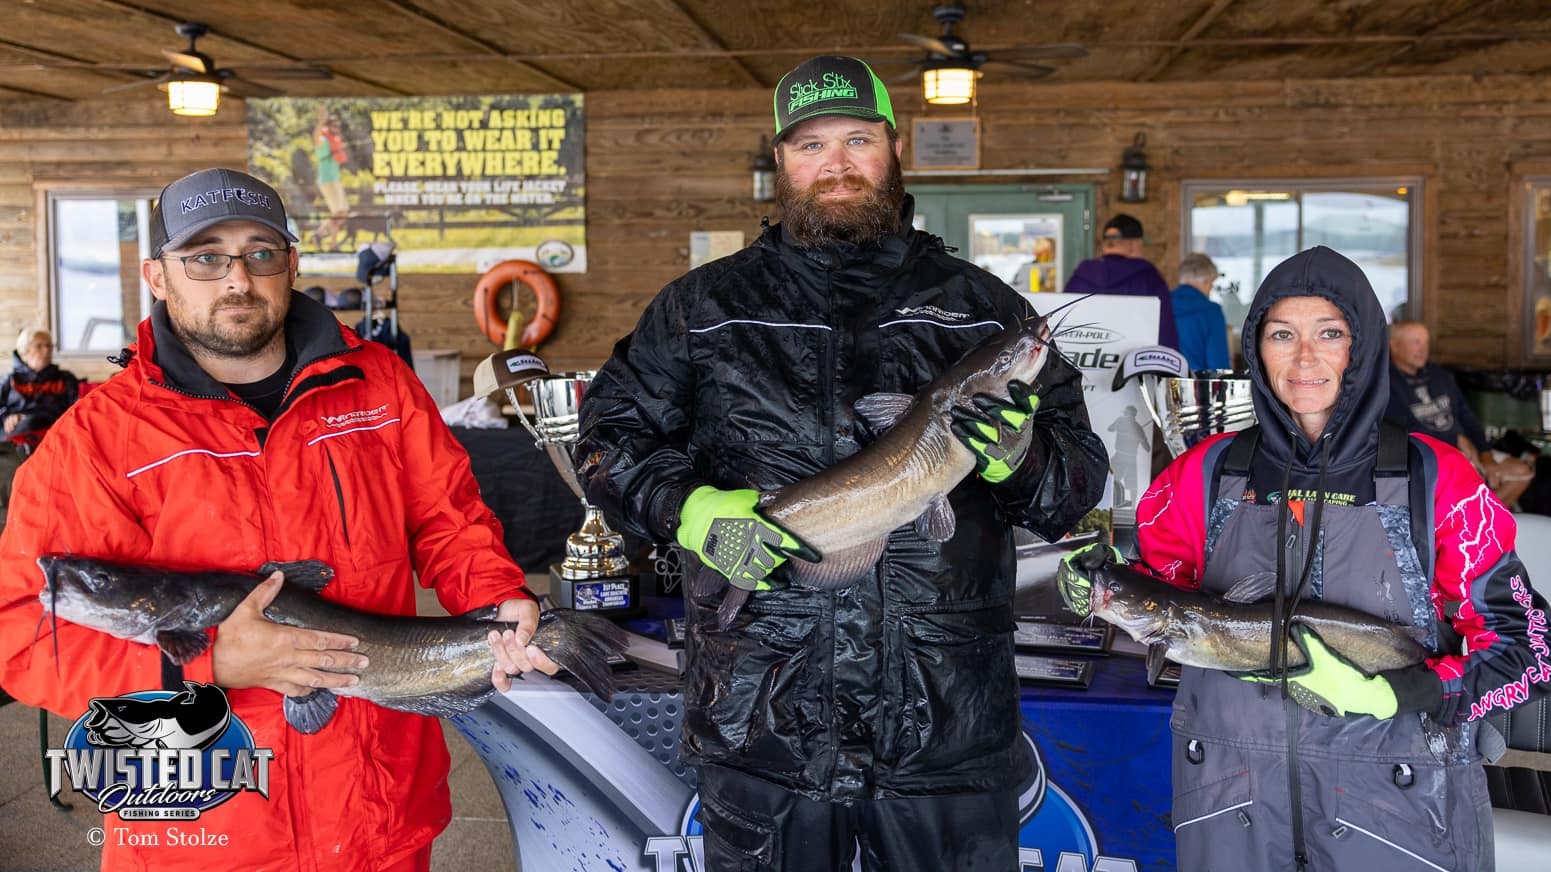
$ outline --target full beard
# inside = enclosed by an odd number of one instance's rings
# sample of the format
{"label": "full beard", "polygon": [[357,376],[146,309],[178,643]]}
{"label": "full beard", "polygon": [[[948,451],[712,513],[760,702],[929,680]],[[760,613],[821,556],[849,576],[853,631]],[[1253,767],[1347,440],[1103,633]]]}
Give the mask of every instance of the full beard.
{"label": "full beard", "polygon": [[[905,194],[900,161],[894,157],[888,173],[878,186],[858,174],[816,180],[808,189],[800,190],[794,186],[783,168],[777,171],[776,192],[783,218],[782,228],[797,245],[804,247],[821,247],[843,242],[862,246],[900,230],[900,220]],[[822,202],[818,196],[834,187],[853,186],[861,189],[860,196],[844,202]]]}
{"label": "full beard", "polygon": [[[278,341],[283,325],[283,317],[275,317],[268,302],[257,298],[230,296],[216,301],[205,318],[196,320],[184,318],[179,310],[169,305],[168,315],[175,334],[196,357],[202,354],[222,358],[246,358],[257,354]],[[218,323],[215,311],[223,306],[237,304],[253,305],[255,301],[260,308],[235,320],[228,315],[225,323]]]}

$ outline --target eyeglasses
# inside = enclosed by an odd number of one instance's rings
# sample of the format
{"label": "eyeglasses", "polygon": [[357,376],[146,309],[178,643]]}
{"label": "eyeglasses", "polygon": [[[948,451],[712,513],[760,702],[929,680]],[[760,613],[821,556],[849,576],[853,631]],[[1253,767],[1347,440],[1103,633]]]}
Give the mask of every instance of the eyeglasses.
{"label": "eyeglasses", "polygon": [[163,259],[174,259],[181,262],[186,276],[191,280],[211,281],[225,278],[230,272],[234,261],[241,259],[248,274],[254,276],[269,276],[281,274],[289,269],[288,247],[273,249],[259,249],[236,255],[214,252],[204,252],[188,256],[162,255]]}

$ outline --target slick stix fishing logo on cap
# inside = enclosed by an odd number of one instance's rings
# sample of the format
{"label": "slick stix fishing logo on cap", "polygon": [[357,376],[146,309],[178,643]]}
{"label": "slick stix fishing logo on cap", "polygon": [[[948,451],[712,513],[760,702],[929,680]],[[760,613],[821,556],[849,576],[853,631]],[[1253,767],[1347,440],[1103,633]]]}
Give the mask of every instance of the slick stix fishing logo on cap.
{"label": "slick stix fishing logo on cap", "polygon": [[183,691],[138,691],[124,696],[95,698],[67,734],[64,749],[47,749],[50,796],[58,796],[67,780],[73,789],[90,798],[104,814],[114,813],[124,820],[192,820],[243,791],[255,792],[268,799],[272,748],[256,748],[252,733],[232,711],[223,690],[213,685],[185,681]]}
{"label": "slick stix fishing logo on cap", "polygon": [[775,91],[774,102],[777,141],[796,124],[814,117],[833,115],[849,116],[868,121],[884,121],[891,127],[896,126],[891,102],[886,88],[866,64],[855,58],[840,56],[821,56],[810,59],[783,76]]}

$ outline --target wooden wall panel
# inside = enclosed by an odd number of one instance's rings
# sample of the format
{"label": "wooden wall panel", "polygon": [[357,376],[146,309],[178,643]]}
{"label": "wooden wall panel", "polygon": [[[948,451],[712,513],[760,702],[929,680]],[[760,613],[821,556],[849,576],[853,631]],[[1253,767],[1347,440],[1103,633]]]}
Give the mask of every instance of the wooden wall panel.
{"label": "wooden wall panel", "polygon": [[[1414,173],[1427,178],[1424,298],[1437,355],[1443,362],[1487,366],[1518,363],[1515,342],[1503,325],[1518,318],[1519,290],[1508,285],[1510,162],[1551,159],[1551,99],[1543,77],[1505,76],[1230,83],[1066,84],[994,85],[981,93],[982,164],[986,169],[1114,167],[1136,131],[1146,131],[1151,172],[1151,202],[1124,206],[1148,225],[1148,254],[1170,279],[1183,252],[1177,228],[1181,178]],[[541,351],[556,369],[597,366],[659,288],[688,269],[689,234],[695,230],[738,230],[752,241],[768,208],[748,200],[750,158],[769,122],[769,93],[749,91],[596,92],[587,95],[588,274],[558,275],[564,309],[556,334]],[[39,317],[37,187],[53,183],[98,183],[155,187],[203,165],[241,166],[246,160],[244,112],[237,101],[206,122],[174,119],[159,100],[140,103],[9,102],[0,106],[0,341]],[[475,328],[469,299],[476,276],[403,276],[400,319],[418,347],[460,350],[465,381],[477,361],[494,349]],[[1118,209],[1118,173],[1097,177],[1028,177],[1027,181],[1096,181],[1099,222]],[[97,360],[70,360],[67,364],[90,377],[104,377],[113,367]],[[1018,177],[990,176],[960,180],[1004,184]],[[922,107],[900,106],[902,129]]]}

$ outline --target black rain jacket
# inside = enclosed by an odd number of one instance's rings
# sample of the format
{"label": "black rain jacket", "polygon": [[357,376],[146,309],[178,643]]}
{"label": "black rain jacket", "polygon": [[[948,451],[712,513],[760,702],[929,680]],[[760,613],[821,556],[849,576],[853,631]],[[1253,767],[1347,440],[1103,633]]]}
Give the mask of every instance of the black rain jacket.
{"label": "black rain jacket", "polygon": [[[949,494],[958,529],[947,543],[927,541],[907,526],[894,532],[874,574],[851,588],[828,593],[799,587],[754,594],[729,632],[716,629],[719,596],[689,600],[683,753],[690,762],[732,766],[822,801],[1010,789],[1030,772],[1022,741],[1012,640],[1015,557],[1010,524],[1022,525],[1050,540],[1063,535],[1098,501],[1108,463],[1101,439],[1090,430],[1078,371],[1053,354],[1040,378],[1036,444],[1014,477],[994,487],[972,474]],[[948,254],[939,238],[913,230],[866,247],[796,248],[774,225],[747,249],[696,269],[663,289],[590,384],[581,407],[577,463],[590,500],[628,532],[671,543],[684,497],[698,485],[770,490],[807,477],[860,450],[872,437],[853,410],[853,402],[872,392],[914,393],[990,335],[1033,313],[1026,301],[989,273]]]}

